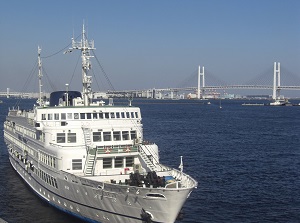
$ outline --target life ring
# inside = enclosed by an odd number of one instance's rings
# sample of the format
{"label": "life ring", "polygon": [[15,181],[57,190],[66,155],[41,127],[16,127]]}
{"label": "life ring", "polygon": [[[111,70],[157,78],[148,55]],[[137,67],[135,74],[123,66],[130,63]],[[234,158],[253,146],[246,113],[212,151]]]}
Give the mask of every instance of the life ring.
{"label": "life ring", "polygon": [[129,146],[128,145],[125,149],[124,147],[124,152],[128,152],[129,153],[131,151]]}
{"label": "life ring", "polygon": [[106,154],[110,154],[111,152],[111,147],[105,147],[104,149]]}

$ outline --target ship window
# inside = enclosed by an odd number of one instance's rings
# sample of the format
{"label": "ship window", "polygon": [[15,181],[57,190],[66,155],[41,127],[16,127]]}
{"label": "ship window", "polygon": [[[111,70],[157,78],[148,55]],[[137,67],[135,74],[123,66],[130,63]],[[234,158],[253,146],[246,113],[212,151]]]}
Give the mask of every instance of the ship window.
{"label": "ship window", "polygon": [[101,138],[101,132],[93,132],[93,140],[94,142],[98,142],[102,141]]}
{"label": "ship window", "polygon": [[103,169],[113,168],[112,167],[112,158],[103,158]]}
{"label": "ship window", "polygon": [[120,141],[121,140],[121,136],[120,131],[117,131],[113,132],[113,140],[116,141]]}
{"label": "ship window", "polygon": [[42,120],[46,120],[46,114],[42,114]]}
{"label": "ship window", "polygon": [[72,159],[72,170],[81,170],[82,168],[82,159]]}
{"label": "ship window", "polygon": [[129,140],[129,132],[127,131],[122,131],[122,139],[125,140]]}
{"label": "ship window", "polygon": [[72,113],[67,113],[67,119],[70,119],[68,120],[72,119]]}
{"label": "ship window", "polygon": [[126,112],[126,117],[129,118],[130,118],[130,113],[128,112]]}
{"label": "ship window", "polygon": [[66,120],[66,113],[61,113],[61,120]]}
{"label": "ship window", "polygon": [[57,113],[54,114],[54,119],[57,120],[59,120],[59,114]]}
{"label": "ship window", "polygon": [[116,157],[115,160],[115,168],[123,168],[123,157]]}
{"label": "ship window", "polygon": [[87,119],[91,119],[91,113],[87,113],[86,116],[87,114]]}
{"label": "ship window", "polygon": [[68,133],[68,143],[76,143],[76,133]]}
{"label": "ship window", "polygon": [[111,118],[115,118],[115,116],[114,112],[111,112],[110,114]]}
{"label": "ship window", "polygon": [[131,112],[131,118],[135,118],[134,113],[135,112]]}
{"label": "ship window", "polygon": [[57,133],[57,143],[65,143],[65,133]]}
{"label": "ship window", "polygon": [[79,113],[74,113],[74,119],[79,119]]}
{"label": "ship window", "polygon": [[80,119],[85,119],[85,113],[80,113]]}
{"label": "ship window", "polygon": [[137,138],[136,133],[136,131],[134,130],[132,131],[130,131],[131,136],[131,140],[133,140]]}
{"label": "ship window", "polygon": [[106,141],[111,141],[111,132],[103,132],[103,140]]}
{"label": "ship window", "polygon": [[132,167],[134,163],[134,157],[126,157],[126,167]]}
{"label": "ship window", "polygon": [[125,113],[123,112],[121,112],[121,117],[124,118],[125,118]]}
{"label": "ship window", "polygon": [[53,114],[48,114],[48,120],[52,120],[53,118]]}
{"label": "ship window", "polygon": [[98,119],[98,113],[93,113],[93,119]]}
{"label": "ship window", "polygon": [[116,118],[120,118],[120,113],[118,112],[116,112]]}
{"label": "ship window", "polygon": [[99,114],[99,118],[102,119],[103,119],[103,113],[101,111]]}
{"label": "ship window", "polygon": [[137,119],[138,117],[138,112],[135,112],[135,115]]}
{"label": "ship window", "polygon": [[109,119],[109,113],[104,113],[105,118],[108,119]]}

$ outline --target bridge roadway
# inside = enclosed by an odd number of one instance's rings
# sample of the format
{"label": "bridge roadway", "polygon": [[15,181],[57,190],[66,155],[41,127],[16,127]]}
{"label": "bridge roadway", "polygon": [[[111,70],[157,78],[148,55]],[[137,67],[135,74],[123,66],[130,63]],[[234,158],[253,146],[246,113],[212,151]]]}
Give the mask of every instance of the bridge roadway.
{"label": "bridge roadway", "polygon": [[[183,88],[163,88],[159,89],[153,88],[154,89],[133,90],[127,90],[113,91],[109,90],[106,94],[114,95],[119,94],[123,95],[130,94],[147,94],[147,92],[152,94],[154,91],[157,92],[175,92],[186,91],[190,91],[194,92],[197,91],[197,87],[185,87]],[[261,90],[265,89],[268,90],[272,90],[274,86],[262,85],[227,85],[223,86],[206,86],[201,88],[202,91],[211,90],[215,90],[234,89],[254,89]],[[13,97],[32,98],[38,98],[38,93],[33,93],[13,92],[9,92],[9,97]],[[284,90],[300,90],[300,86],[278,86],[277,89]],[[0,97],[8,97],[7,92],[0,92]],[[49,96],[49,94],[46,95]]]}
{"label": "bridge roadway", "polygon": [[[259,90],[267,89],[265,90],[273,89],[273,86],[263,85],[226,85],[224,86],[206,86],[201,88],[201,90],[214,90],[233,89],[261,89]],[[129,90],[113,91],[109,91],[107,92],[113,94],[132,93],[142,92],[151,91],[155,91],[159,92],[168,91],[172,92],[187,91],[196,91],[197,89],[197,87],[187,87],[183,88],[164,88],[160,89],[152,88],[154,89],[134,90]],[[277,89],[284,90],[300,90],[300,86],[278,86]]]}

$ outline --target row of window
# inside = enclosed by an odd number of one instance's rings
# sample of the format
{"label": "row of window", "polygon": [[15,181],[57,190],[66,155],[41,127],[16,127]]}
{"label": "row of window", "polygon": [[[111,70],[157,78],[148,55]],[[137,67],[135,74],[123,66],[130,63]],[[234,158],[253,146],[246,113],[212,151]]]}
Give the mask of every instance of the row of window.
{"label": "row of window", "polygon": [[[57,133],[57,143],[76,143],[76,133]],[[67,138],[67,142],[66,140]]]}
{"label": "row of window", "polygon": [[57,113],[51,114],[53,113],[47,114],[42,114],[41,119],[44,120],[65,120],[82,119],[80,120],[89,119],[118,119],[123,118],[121,119],[130,118],[139,118],[138,112],[102,112],[98,113]]}
{"label": "row of window", "polygon": [[22,126],[16,125],[15,128],[16,130],[22,133],[23,133],[28,136],[32,138],[36,138],[36,134],[34,130],[28,129]]}
{"label": "row of window", "polygon": [[[129,140],[133,140],[137,138],[137,134],[135,130],[131,130],[133,131],[116,131],[110,132],[112,131],[102,132],[93,132],[93,142],[110,141],[116,141]],[[76,133],[72,133],[68,132],[69,133],[57,133],[56,136],[56,142],[59,143],[76,143]]]}
{"label": "row of window", "polygon": [[55,178],[49,175],[43,171],[39,169],[35,169],[35,171],[38,177],[48,184],[52,186],[53,187],[58,188],[57,182]]}
{"label": "row of window", "polygon": [[[103,164],[102,168],[105,169],[117,168],[132,167],[134,163],[134,157],[115,157],[113,158],[103,158]],[[82,170],[82,159],[72,159],[72,170]]]}
{"label": "row of window", "polygon": [[125,167],[132,167],[134,163],[134,157],[117,157],[113,158],[103,158],[103,169],[118,168],[123,168],[125,163]]}
{"label": "row of window", "polygon": [[131,130],[133,131],[116,131],[110,132],[112,131],[104,132],[93,132],[93,142],[108,141],[116,141],[129,140],[133,140],[137,138],[137,134],[135,130]]}
{"label": "row of window", "polygon": [[56,158],[47,154],[41,153],[40,151],[39,156],[39,160],[45,164],[54,168],[56,167]]}

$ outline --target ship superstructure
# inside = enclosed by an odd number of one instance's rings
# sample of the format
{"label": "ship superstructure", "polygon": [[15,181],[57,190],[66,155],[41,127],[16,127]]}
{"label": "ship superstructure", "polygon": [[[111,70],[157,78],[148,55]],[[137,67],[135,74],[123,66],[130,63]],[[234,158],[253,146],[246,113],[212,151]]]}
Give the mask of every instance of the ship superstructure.
{"label": "ship superstructure", "polygon": [[[124,223],[147,222],[174,222],[183,205],[193,189],[197,187],[197,182],[191,177],[182,171],[182,162],[179,170],[168,167],[160,163],[157,145],[144,140],[141,113],[139,107],[129,106],[115,106],[111,100],[107,105],[102,101],[92,102],[91,78],[87,72],[91,68],[90,51],[94,49],[94,43],[87,40],[85,31],[83,27],[82,38],[80,42],[72,41],[72,49],[81,50],[82,58],[82,92],[64,90],[51,93],[49,105],[45,103],[40,95],[37,106],[29,111],[14,109],[10,110],[4,124],[4,136],[12,166],[37,195],[59,209],[89,222],[120,222]],[[41,68],[40,51],[38,48],[39,64]],[[43,75],[39,73],[39,79]]]}

